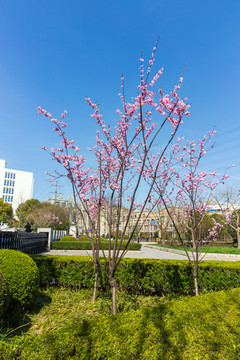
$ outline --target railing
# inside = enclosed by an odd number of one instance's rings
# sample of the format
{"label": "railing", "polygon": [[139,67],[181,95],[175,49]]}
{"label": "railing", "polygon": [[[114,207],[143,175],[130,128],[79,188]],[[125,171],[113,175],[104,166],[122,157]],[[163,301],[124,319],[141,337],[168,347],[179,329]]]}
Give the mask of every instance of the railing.
{"label": "railing", "polygon": [[5,232],[0,231],[0,249],[9,249],[16,250],[29,254],[34,254],[42,252],[44,252],[47,250],[48,242],[48,235],[45,233],[37,233],[15,232]]}
{"label": "railing", "polygon": [[59,241],[63,236],[67,235],[67,231],[63,230],[53,230],[52,233],[52,237],[51,241]]}
{"label": "railing", "polygon": [[52,241],[59,241],[63,236],[67,235],[67,231],[63,230],[55,230],[51,228],[38,228],[37,231],[38,234],[42,233],[47,234],[48,240],[47,251],[50,251]]}

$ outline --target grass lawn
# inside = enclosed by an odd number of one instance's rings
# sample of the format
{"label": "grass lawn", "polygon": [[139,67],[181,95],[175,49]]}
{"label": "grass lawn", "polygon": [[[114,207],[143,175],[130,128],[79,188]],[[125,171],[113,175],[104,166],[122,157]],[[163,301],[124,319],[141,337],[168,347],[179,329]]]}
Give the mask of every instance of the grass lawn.
{"label": "grass lawn", "polygon": [[[240,255],[240,249],[239,249],[232,247],[222,247],[206,246],[205,248],[208,253],[228,254],[233,254]],[[175,247],[171,246],[167,246],[159,244],[154,244],[152,245],[164,248],[175,249],[184,251],[184,248],[181,246]],[[187,248],[190,252],[190,248],[188,247]],[[195,252],[194,248],[193,251]]]}
{"label": "grass lawn", "polygon": [[240,289],[237,289],[204,295],[197,297],[188,297],[172,300],[164,298],[137,296],[132,296],[122,293],[118,293],[118,313],[115,317],[111,315],[111,296],[106,294],[100,294],[96,305],[91,304],[91,291],[87,290],[74,291],[69,289],[53,288],[45,291],[40,294],[32,311],[22,314],[14,326],[16,330],[12,329],[14,318],[5,323],[1,323],[0,360],[21,359],[47,360],[54,359],[103,359],[124,360],[135,359],[139,360],[198,359],[210,360],[217,359],[238,359],[240,355]]}

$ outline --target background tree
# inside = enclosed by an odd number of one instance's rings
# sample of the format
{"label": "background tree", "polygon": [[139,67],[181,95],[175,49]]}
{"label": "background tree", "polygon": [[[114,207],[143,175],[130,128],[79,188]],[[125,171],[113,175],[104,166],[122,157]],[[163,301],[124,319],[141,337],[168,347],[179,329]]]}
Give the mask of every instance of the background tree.
{"label": "background tree", "polygon": [[[166,211],[163,205],[158,203],[156,207],[156,211],[158,215],[157,224],[159,230],[160,236],[161,239],[164,240],[166,239],[166,235],[169,227],[169,224],[171,220],[166,212]],[[156,237],[159,237],[159,233],[158,236]],[[155,234],[154,235],[156,238]]]}
{"label": "background tree", "polygon": [[214,220],[222,226],[218,229],[217,230],[217,235],[216,239],[217,241],[221,241],[232,240],[235,236],[236,239],[236,234],[234,237],[233,231],[232,233],[232,228],[229,226],[228,221],[226,223],[226,218],[222,215],[218,213],[214,213],[210,215],[212,219],[216,219]]}
{"label": "background tree", "polygon": [[[117,207],[113,205],[112,207],[110,206],[111,200],[111,199],[109,195],[106,195],[104,199],[104,203],[102,206],[102,215],[104,223],[104,229],[106,234],[109,234],[111,225],[114,230],[115,231],[117,224]],[[114,199],[113,202],[114,204],[116,201],[116,199]]]}
{"label": "background tree", "polygon": [[230,228],[230,229],[229,233],[233,236],[232,237],[237,239],[237,246],[239,250],[240,248],[240,191],[236,188],[232,187],[228,187],[225,191],[220,192],[215,198],[221,210],[224,217],[225,217]]}
{"label": "background tree", "polygon": [[203,240],[208,238],[209,232],[213,227],[214,225],[214,221],[212,217],[206,213],[202,215],[197,210],[194,216],[195,220],[194,225],[190,218],[188,216],[188,221],[186,226],[187,230],[186,234],[186,239],[191,241],[193,248],[196,249],[197,243],[196,244],[196,239],[203,239]]}
{"label": "background tree", "polygon": [[68,230],[70,224],[69,221],[69,215],[67,210],[63,206],[51,204],[47,202],[43,202],[33,207],[32,211],[29,213],[26,219],[29,223],[33,225],[35,229],[41,227],[50,227],[54,229],[55,230]]}
{"label": "background tree", "polygon": [[11,204],[8,203],[3,201],[4,200],[0,198],[0,223],[5,224],[10,224],[13,218],[13,210]]}
{"label": "background tree", "polygon": [[24,227],[26,226],[28,222],[27,219],[35,207],[39,206],[41,204],[39,200],[35,199],[30,199],[22,203],[18,206],[16,210],[16,214],[18,218],[19,222],[18,226],[23,228]]}
{"label": "background tree", "polygon": [[229,230],[228,232],[229,232],[233,240],[237,241],[237,246],[239,250],[240,248],[240,209],[236,209],[231,213],[227,215],[226,214],[227,220],[227,222]]}

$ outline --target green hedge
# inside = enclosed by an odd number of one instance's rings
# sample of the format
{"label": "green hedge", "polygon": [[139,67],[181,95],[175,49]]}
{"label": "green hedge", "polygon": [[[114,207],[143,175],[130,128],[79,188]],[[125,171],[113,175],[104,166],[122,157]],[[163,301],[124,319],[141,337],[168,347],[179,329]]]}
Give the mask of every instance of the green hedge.
{"label": "green hedge", "polygon": [[0,269],[6,281],[10,296],[10,301],[13,305],[15,304],[19,304],[23,307],[29,305],[33,300],[35,296],[38,292],[39,284],[39,271],[35,263],[30,256],[19,251],[5,249],[0,251]]}
{"label": "green hedge", "polygon": [[2,317],[7,309],[8,308],[9,300],[9,292],[7,284],[5,279],[1,271],[0,272],[0,323],[2,318]]}
{"label": "green hedge", "polygon": [[[40,360],[63,359],[127,360],[131,359],[140,360],[234,360],[239,359],[240,348],[239,344],[240,332],[240,289],[230,290],[197,297],[192,297],[160,303],[159,305],[121,313],[115,316],[97,313],[96,307],[92,307],[92,311],[81,316],[78,311],[68,317],[69,310],[65,308],[66,316],[55,324],[55,318],[50,314],[49,319],[45,319],[44,323],[38,321],[31,331],[9,343],[4,342],[0,343],[0,360],[28,360],[36,359]],[[65,306],[61,302],[61,309]]]}
{"label": "green hedge", "polygon": [[[56,250],[90,250],[92,249],[90,241],[72,241],[66,240],[68,241],[53,241],[51,245],[51,249]],[[109,244],[109,242],[105,240],[101,240],[101,249],[106,250],[108,250]],[[131,246],[130,250],[140,250],[142,244],[134,243]],[[122,244],[121,248],[123,249],[126,244],[125,240]],[[113,247],[114,243],[112,241],[111,243],[111,249],[113,249]]]}
{"label": "green hedge", "polygon": [[[194,287],[192,273],[187,261],[165,260],[124,259],[121,263],[116,275],[119,288],[132,294],[145,294],[162,296],[167,294],[174,295],[182,295],[193,294]],[[60,256],[43,256],[31,255],[37,264],[40,271],[41,286],[46,287],[54,282],[57,286],[70,287],[77,289],[85,287],[89,288],[93,286],[94,276],[92,260],[88,257]],[[213,261],[201,263],[199,267],[199,283],[201,292],[216,291],[240,287],[240,262],[222,262]],[[99,288],[105,291],[109,284],[105,275],[102,271],[99,278]]]}

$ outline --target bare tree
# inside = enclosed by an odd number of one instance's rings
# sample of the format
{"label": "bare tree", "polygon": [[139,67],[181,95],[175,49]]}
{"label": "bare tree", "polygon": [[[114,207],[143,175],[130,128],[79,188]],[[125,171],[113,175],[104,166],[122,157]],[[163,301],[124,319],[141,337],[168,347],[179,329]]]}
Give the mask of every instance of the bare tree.
{"label": "bare tree", "polygon": [[235,233],[236,234],[237,242],[238,249],[240,249],[240,191],[238,188],[234,187],[227,187],[226,190],[219,193],[218,196],[215,196],[215,199],[218,205],[221,210],[222,214],[227,219],[227,223],[230,227]]}
{"label": "bare tree", "polygon": [[[161,240],[166,240],[168,231],[172,222],[171,219],[166,211],[166,210],[163,204],[158,202],[157,203],[155,209],[156,214],[157,212],[157,221],[156,219],[157,226],[159,230],[159,238],[163,239]],[[170,208],[169,211],[171,212]]]}

